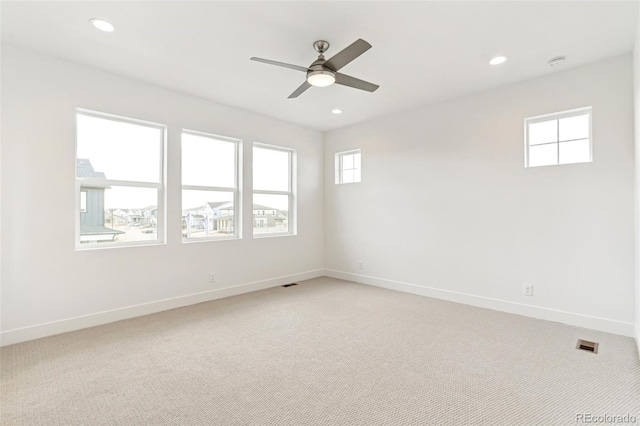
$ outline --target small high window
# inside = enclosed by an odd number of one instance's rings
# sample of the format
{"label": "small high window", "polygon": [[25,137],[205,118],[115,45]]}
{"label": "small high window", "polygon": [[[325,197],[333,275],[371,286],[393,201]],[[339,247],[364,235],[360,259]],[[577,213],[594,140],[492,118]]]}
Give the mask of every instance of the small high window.
{"label": "small high window", "polygon": [[361,182],[361,152],[360,149],[343,152],[335,153],[335,184],[356,183]]}
{"label": "small high window", "polygon": [[589,162],[592,162],[591,108],[591,107],[577,109],[540,116],[532,117],[525,119],[525,167],[531,167]]}

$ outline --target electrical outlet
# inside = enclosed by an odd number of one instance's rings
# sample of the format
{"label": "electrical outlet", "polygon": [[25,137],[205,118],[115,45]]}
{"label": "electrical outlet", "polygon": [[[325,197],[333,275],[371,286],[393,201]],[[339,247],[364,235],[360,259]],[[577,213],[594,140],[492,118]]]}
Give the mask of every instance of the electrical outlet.
{"label": "electrical outlet", "polygon": [[534,287],[533,284],[523,284],[523,286],[522,290],[524,295],[527,296],[533,296]]}
{"label": "electrical outlet", "polygon": [[364,261],[358,261],[358,270],[363,270],[364,268]]}
{"label": "electrical outlet", "polygon": [[209,282],[211,283],[215,283],[216,281],[215,273],[211,272],[209,274]]}

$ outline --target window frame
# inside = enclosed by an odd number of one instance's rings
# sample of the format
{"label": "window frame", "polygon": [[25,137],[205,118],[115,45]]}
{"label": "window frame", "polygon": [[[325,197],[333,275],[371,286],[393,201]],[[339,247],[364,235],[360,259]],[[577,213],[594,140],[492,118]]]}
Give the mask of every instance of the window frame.
{"label": "window frame", "polygon": [[[186,190],[219,192],[233,192],[233,198],[234,207],[233,211],[234,232],[228,236],[224,237],[201,237],[192,239],[186,238],[181,235],[181,242],[186,244],[215,241],[224,241],[242,239],[242,205],[241,186],[242,166],[240,161],[242,149],[242,139],[218,135],[210,133],[192,130],[183,128],[181,131],[180,143],[181,161],[181,172],[183,167],[182,160],[182,150],[183,134],[189,134],[195,136],[203,137],[224,142],[229,142],[234,144],[234,187],[219,187],[196,185],[186,185],[182,184],[182,173],[181,176],[181,185],[180,210],[182,214],[182,192]],[[183,219],[181,215],[180,221]],[[181,232],[183,228],[180,226]]]}
{"label": "window frame", "polygon": [[[297,207],[296,198],[297,152],[295,149],[258,142],[254,142],[252,146],[252,203],[251,207],[252,229],[252,235],[254,239],[275,237],[292,236],[297,235]],[[256,190],[253,186],[253,148],[266,149],[288,153],[288,191],[270,190]],[[255,220],[253,216],[253,198],[256,194],[261,195],[284,195],[288,196],[288,231],[284,232],[257,234],[254,232],[255,226]]]}
{"label": "window frame", "polygon": [[[161,245],[166,244],[166,174],[167,128],[164,124],[81,108],[76,108],[74,118],[75,128],[74,171],[76,216],[75,221],[75,250],[90,250],[108,248],[116,248],[138,246]],[[78,144],[78,119],[80,115],[118,122],[155,128],[161,131],[159,163],[159,182],[132,181],[111,179],[89,178],[79,178],[77,174]],[[82,243],[80,239],[81,217],[80,207],[81,199],[80,192],[85,188],[90,188],[94,185],[105,185],[112,186],[138,188],[149,188],[157,190],[157,238],[153,240],[99,242],[90,242]]]}
{"label": "window frame", "polygon": [[87,204],[88,190],[82,190],[81,188],[80,193],[80,213],[88,213]]}
{"label": "window frame", "polygon": [[[592,118],[593,114],[592,106],[584,107],[547,114],[524,118],[524,168],[532,168],[554,166],[559,166],[589,163],[593,162],[593,133]],[[529,126],[533,124],[550,121],[558,121],[562,119],[577,116],[584,115],[588,115],[588,122],[589,160],[570,163],[560,163],[560,144],[585,139],[583,138],[561,141],[559,139],[560,125],[557,126],[557,130],[556,141],[532,145],[537,146],[556,144],[558,148],[557,151],[556,163],[537,166],[529,166],[530,155],[529,150],[531,146],[529,143]]]}
{"label": "window frame", "polygon": [[[361,149],[351,149],[353,150],[344,151],[335,153],[335,185],[353,184],[362,182],[362,154]],[[351,155],[355,154],[360,154],[360,160],[361,164],[359,169],[354,168],[349,170],[360,170],[360,180],[351,182],[344,182],[344,175],[343,162],[344,156]]]}

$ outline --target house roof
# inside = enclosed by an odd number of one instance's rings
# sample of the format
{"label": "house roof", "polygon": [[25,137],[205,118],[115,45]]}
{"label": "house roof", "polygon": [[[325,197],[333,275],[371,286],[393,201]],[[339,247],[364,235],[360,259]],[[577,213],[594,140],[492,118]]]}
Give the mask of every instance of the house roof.
{"label": "house roof", "polygon": [[258,204],[253,204],[253,210],[274,210],[278,211],[279,209],[272,207],[262,205]]}
{"label": "house roof", "polygon": [[106,179],[105,173],[101,172],[96,172],[93,167],[89,159],[82,159],[78,158],[76,161],[76,176],[79,177],[93,178]]}
{"label": "house roof", "polygon": [[217,202],[207,202],[206,205],[213,209],[219,209],[224,207],[225,209],[232,208],[232,203],[228,201],[221,201]]}

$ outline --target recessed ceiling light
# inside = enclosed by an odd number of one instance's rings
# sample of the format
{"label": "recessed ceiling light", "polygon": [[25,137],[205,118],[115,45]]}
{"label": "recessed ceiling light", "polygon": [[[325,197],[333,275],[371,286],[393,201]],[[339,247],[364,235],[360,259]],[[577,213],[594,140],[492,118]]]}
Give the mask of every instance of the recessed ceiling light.
{"label": "recessed ceiling light", "polygon": [[493,58],[488,62],[492,65],[498,65],[504,63],[507,59],[507,57],[505,56],[498,56]]}
{"label": "recessed ceiling light", "polygon": [[97,18],[94,18],[89,21],[96,29],[106,32],[113,32],[115,28],[114,27],[111,23],[105,20]]}
{"label": "recessed ceiling light", "polygon": [[336,109],[338,108],[334,109],[331,112],[334,114],[341,114],[343,111],[340,109]]}

